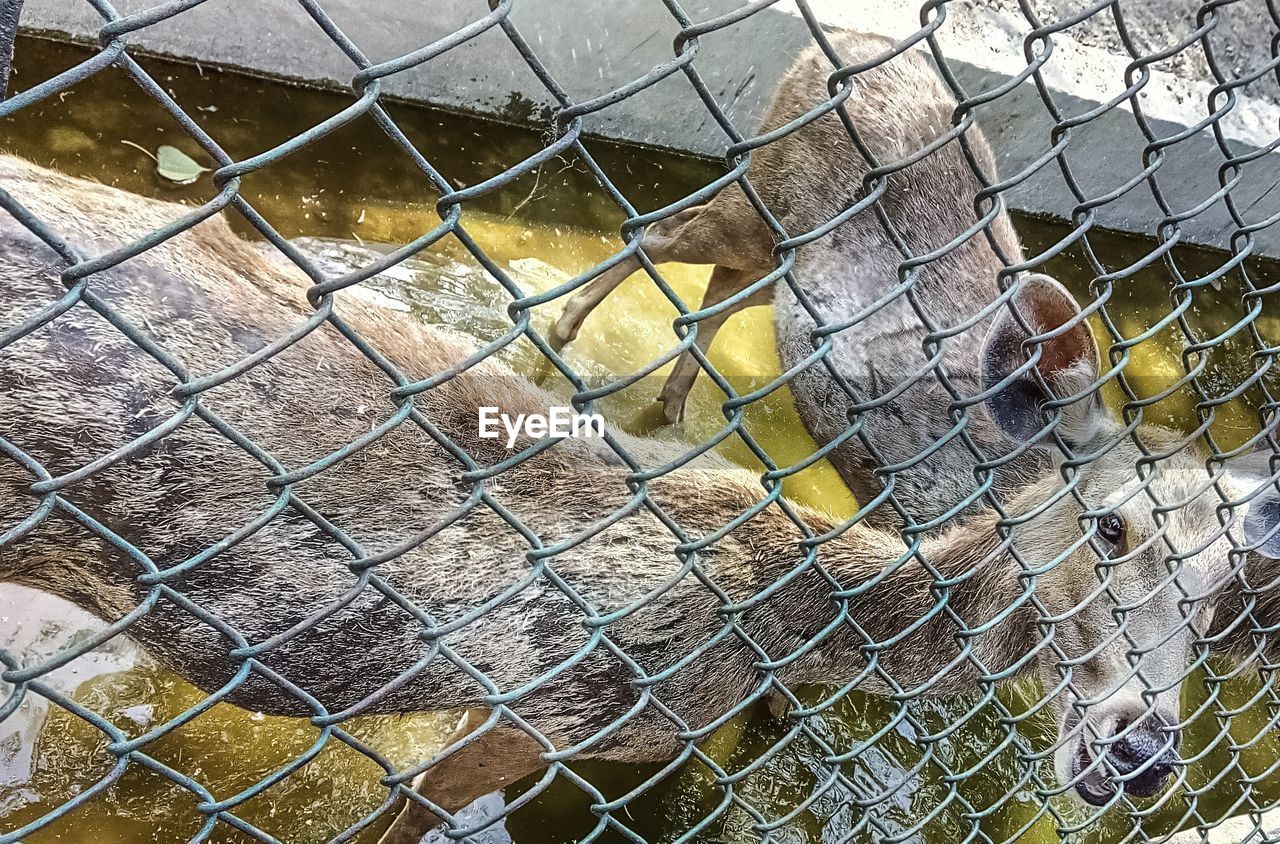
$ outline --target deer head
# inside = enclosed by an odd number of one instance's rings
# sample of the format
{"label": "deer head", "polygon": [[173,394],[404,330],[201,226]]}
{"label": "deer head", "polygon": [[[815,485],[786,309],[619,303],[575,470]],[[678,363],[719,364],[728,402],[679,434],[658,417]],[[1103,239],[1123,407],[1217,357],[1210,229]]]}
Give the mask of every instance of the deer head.
{"label": "deer head", "polygon": [[[1097,348],[1084,314],[1059,282],[1034,274],[1019,281],[994,320],[982,350],[981,367],[988,409],[996,425],[1024,448],[1045,449],[1052,455],[1054,471],[1018,494],[1005,509],[1014,552],[1035,587],[1039,632],[1034,665],[1061,728],[1054,758],[1059,783],[1091,805],[1108,805],[1121,795],[1150,796],[1161,790],[1177,764],[1180,728],[1179,693],[1195,640],[1207,630],[1215,592],[1232,573],[1231,554],[1247,546],[1274,557],[1279,551],[1280,498],[1248,491],[1249,481],[1238,471],[1219,473],[1217,490],[1204,460],[1181,434],[1153,426],[1127,427],[1103,408],[1096,388],[1101,379]],[[1220,489],[1237,505],[1219,520]]]}

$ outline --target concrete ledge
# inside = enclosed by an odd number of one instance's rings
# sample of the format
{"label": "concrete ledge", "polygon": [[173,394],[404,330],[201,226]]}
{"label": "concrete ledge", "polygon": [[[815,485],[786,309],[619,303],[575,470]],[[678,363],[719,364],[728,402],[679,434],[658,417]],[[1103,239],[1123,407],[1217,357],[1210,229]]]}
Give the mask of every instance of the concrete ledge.
{"label": "concrete ledge", "polygon": [[[318,86],[346,89],[356,68],[298,5],[226,0],[201,5],[131,35],[129,41],[145,52]],[[660,2],[580,0],[517,0],[510,17],[562,88],[577,102],[596,97],[629,83],[670,60],[678,25]],[[554,102],[501,31],[493,28],[473,40],[383,82],[387,96],[544,130]],[[778,77],[811,38],[793,5],[784,1],[701,39],[695,65],[726,114],[743,134],[754,134]],[[1127,101],[1071,130],[1065,159],[1086,198],[1102,197],[1136,180],[1127,193],[1093,211],[1098,226],[1153,237],[1164,214],[1143,177],[1145,139]],[[937,37],[949,65],[970,98],[994,90],[1025,70],[1024,41],[1031,29],[1012,0],[952,0]],[[586,119],[589,132],[607,139],[721,158],[729,141],[679,73]],[[1109,14],[1100,14],[1053,37],[1053,52],[1041,75],[1060,113],[1068,118],[1087,114],[1121,94],[1130,61]],[[485,4],[462,0],[436,2],[328,0],[324,7],[352,41],[376,62],[411,52],[484,16]],[[1029,81],[977,110],[980,121],[996,149],[1003,179],[1025,170],[1052,146],[1054,121],[1034,84]],[[1137,99],[1153,133],[1172,138],[1205,118],[1213,85],[1198,45],[1157,66]],[[1225,158],[1210,128],[1204,128],[1163,152],[1152,179],[1175,216],[1201,205],[1219,188],[1218,171]],[[824,24],[905,37],[919,28],[918,4],[899,0],[810,0]],[[1218,125],[1233,155],[1265,147],[1276,139],[1280,108],[1265,80],[1248,88]],[[1223,10],[1217,48],[1232,57],[1231,73],[1246,74],[1271,60],[1267,44],[1274,26],[1261,4]],[[1175,44],[1196,29],[1193,0],[1156,0],[1126,7],[1127,23],[1144,55]],[[26,0],[21,21],[24,31],[94,44],[103,21],[87,2]],[[1054,161],[1005,195],[1016,212],[1068,220],[1083,208]],[[1267,153],[1246,166],[1231,200],[1251,224],[1280,213],[1280,153]],[[1219,201],[1179,225],[1183,242],[1227,249],[1236,227],[1224,202]],[[740,7],[740,0],[704,0],[685,5],[701,21]],[[1280,258],[1280,226],[1255,233],[1257,253]],[[1066,18],[1084,5],[1076,0],[1045,0],[1045,22]],[[152,0],[119,0],[115,7],[123,14],[144,10]]]}
{"label": "concrete ledge", "polygon": [[1266,844],[1280,839],[1280,811],[1272,810],[1259,815],[1256,819],[1250,816],[1242,816],[1229,819],[1202,832],[1198,829],[1181,832],[1167,839],[1165,844]]}

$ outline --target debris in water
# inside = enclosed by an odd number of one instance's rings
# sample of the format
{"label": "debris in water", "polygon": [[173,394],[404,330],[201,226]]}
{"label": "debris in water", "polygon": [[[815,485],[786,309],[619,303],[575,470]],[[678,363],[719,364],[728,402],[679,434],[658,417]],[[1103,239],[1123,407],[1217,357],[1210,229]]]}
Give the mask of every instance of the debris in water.
{"label": "debris in water", "polygon": [[123,709],[121,714],[137,726],[141,728],[144,728],[151,724],[154,718],[154,706],[151,704],[140,704]]}
{"label": "debris in water", "polygon": [[202,173],[209,172],[209,168],[203,167],[188,155],[175,147],[167,145],[161,145],[157,150],[155,158],[157,165],[157,172],[161,177],[181,185],[193,184]]}

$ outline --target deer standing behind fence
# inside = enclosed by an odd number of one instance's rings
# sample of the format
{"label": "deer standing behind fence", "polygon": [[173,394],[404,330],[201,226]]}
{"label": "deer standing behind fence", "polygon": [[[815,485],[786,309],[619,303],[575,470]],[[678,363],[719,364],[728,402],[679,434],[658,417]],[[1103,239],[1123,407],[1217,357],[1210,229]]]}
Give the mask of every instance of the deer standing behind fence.
{"label": "deer standing behind fence", "polygon": [[[1032,590],[1051,611],[1064,612],[1096,587],[1096,556],[1075,528],[1083,508],[1045,478],[1013,501],[1014,513],[1043,507],[1002,540],[992,515],[981,514],[924,540],[917,558],[894,535],[799,508],[804,530],[772,504],[692,554],[679,555],[673,528],[636,500],[625,480],[633,470],[599,439],[562,439],[484,484],[430,432],[447,437],[484,467],[511,457],[498,441],[477,437],[477,407],[494,404],[509,413],[546,411],[550,397],[488,360],[415,395],[410,417],[401,386],[464,365],[474,348],[448,331],[338,296],[334,316],[387,357],[408,381],[390,378],[327,320],[283,349],[272,345],[314,315],[302,272],[264,257],[215,217],[71,287],[62,284],[65,257],[7,213],[0,224],[0,449],[0,578],[59,594],[110,622],[131,617],[126,633],[198,687],[250,709],[299,716],[462,709],[467,718],[386,840],[406,841],[471,800],[547,765],[546,752],[575,748],[574,757],[637,761],[668,758],[736,705],[795,682],[856,683],[873,692],[899,686],[934,695],[961,692],[1008,668],[1055,683],[1058,662],[1039,639]],[[0,179],[5,207],[40,220],[83,258],[131,243],[189,211],[2,157]],[[1151,588],[1160,537],[1201,549],[1184,561],[1179,580],[1194,595],[1227,568],[1230,544],[1206,496],[1196,497],[1157,528],[1146,505],[1130,496],[1129,454],[1116,467],[1106,458],[1084,471],[1081,494],[1122,517],[1119,536],[1100,527],[1118,559],[1125,599]],[[1133,792],[1150,793],[1167,772],[1169,736],[1150,747],[1146,705],[1132,693],[1108,628],[1088,620],[1108,613],[1101,598],[1058,643],[1096,656],[1077,665],[1078,685],[1104,695],[1084,716],[1101,735],[1126,728],[1113,753]],[[759,479],[710,455],[646,483],[648,499],[692,539],[714,535],[762,499]],[[1162,580],[1129,630],[1145,641],[1172,631],[1151,679],[1173,683],[1184,667],[1185,611]],[[1117,780],[1072,745],[1058,768],[1087,800],[1104,799]],[[1203,469],[1193,458],[1175,454],[1147,482],[1172,498],[1193,493]],[[993,323],[991,368],[1001,370],[1022,329],[1006,316]],[[643,467],[673,459],[671,446],[613,434]],[[254,366],[195,392],[180,386],[253,356]],[[490,497],[547,545],[566,544],[546,557],[488,503]],[[1029,288],[1019,306],[1066,305],[1048,283]],[[364,445],[289,483],[278,480],[355,442]],[[1046,360],[1071,359],[1064,339],[1047,342]],[[1248,523],[1255,534],[1275,522],[1270,505]],[[941,594],[969,632],[936,608]],[[363,439],[389,419],[403,419],[372,441]]]}

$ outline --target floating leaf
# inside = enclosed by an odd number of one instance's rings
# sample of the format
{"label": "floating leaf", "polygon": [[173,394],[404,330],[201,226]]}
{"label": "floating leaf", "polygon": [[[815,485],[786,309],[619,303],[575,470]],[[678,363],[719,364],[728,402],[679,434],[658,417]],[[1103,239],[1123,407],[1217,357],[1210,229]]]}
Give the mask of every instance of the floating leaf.
{"label": "floating leaf", "polygon": [[181,185],[186,185],[195,182],[203,172],[208,172],[209,168],[202,167],[194,159],[175,147],[167,145],[162,145],[157,150],[156,158],[158,174],[162,177]]}

